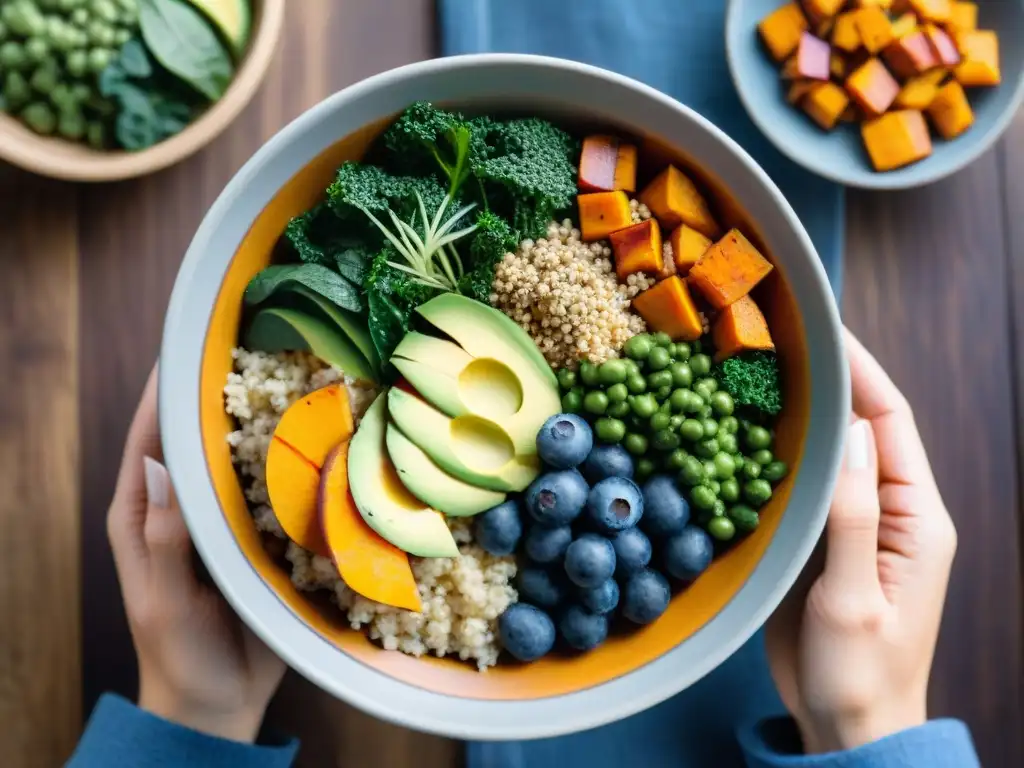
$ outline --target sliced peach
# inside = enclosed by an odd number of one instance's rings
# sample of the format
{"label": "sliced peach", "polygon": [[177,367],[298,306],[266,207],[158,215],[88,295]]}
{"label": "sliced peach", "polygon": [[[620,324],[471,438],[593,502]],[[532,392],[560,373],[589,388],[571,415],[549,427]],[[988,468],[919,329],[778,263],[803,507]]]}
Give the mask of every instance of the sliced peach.
{"label": "sliced peach", "polygon": [[341,385],[331,385],[315,391],[295,402],[285,412],[275,430],[274,436],[293,446],[298,452],[318,468],[322,467],[330,451],[343,441],[349,438],[354,430],[353,419],[346,389]]}
{"label": "sliced peach", "polygon": [[348,475],[348,457],[350,442],[346,440],[335,448],[329,455],[321,473],[319,489],[319,519],[329,552],[341,577],[351,589],[366,598],[384,604],[417,612],[422,610],[418,588],[406,553],[383,539],[365,523],[350,493]]}

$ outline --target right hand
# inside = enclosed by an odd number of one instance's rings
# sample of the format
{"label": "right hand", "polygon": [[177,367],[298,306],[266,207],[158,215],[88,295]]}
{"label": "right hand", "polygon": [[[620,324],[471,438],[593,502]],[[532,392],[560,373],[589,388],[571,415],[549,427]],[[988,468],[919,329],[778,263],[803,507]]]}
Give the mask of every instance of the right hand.
{"label": "right hand", "polygon": [[847,435],[846,455],[828,518],[824,569],[807,588],[795,588],[766,627],[769,661],[781,697],[798,724],[807,754],[847,750],[926,722],[926,693],[956,542],[956,532],[939,493],[909,405],[875,359],[847,331],[846,342],[853,392],[853,413]]}

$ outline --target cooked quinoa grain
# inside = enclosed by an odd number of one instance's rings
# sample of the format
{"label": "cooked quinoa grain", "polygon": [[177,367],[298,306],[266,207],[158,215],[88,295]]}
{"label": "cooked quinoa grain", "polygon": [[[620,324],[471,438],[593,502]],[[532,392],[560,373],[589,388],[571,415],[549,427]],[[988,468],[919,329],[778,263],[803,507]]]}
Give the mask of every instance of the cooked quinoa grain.
{"label": "cooked quinoa grain", "polygon": [[652,216],[650,209],[644,204],[635,199],[630,199],[629,204],[630,208],[631,220],[635,225],[651,218]]}
{"label": "cooked quinoa grain", "polygon": [[551,221],[544,239],[522,241],[516,253],[508,253],[496,269],[490,301],[529,333],[553,367],[575,367],[582,358],[598,363],[613,357],[629,338],[646,330],[644,320],[629,311],[630,299],[653,284],[655,278],[642,274],[630,275],[624,283],[619,282],[613,268],[611,248],[606,241],[583,243],[579,231],[568,219],[560,223]]}

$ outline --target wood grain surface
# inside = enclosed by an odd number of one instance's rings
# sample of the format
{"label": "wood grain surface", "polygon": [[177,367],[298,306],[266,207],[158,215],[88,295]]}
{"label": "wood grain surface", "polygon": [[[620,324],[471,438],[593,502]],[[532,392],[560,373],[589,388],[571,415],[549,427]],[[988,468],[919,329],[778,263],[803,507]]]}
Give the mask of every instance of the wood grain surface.
{"label": "wood grain surface", "polygon": [[[0,362],[9,386],[0,407],[0,616],[0,718],[5,768],[57,766],[74,746],[82,718],[104,689],[135,696],[135,663],[104,530],[104,520],[129,419],[157,352],[164,309],[181,257],[204,212],[234,172],[271,134],[328,93],[376,72],[434,54],[433,4],[428,0],[301,0],[302,12],[290,14],[281,49],[260,94],[222,138],[189,161],[147,179],[97,187],[72,187],[0,168]],[[850,194],[844,306],[845,319],[880,359],[912,402],[943,493],[960,530],[960,543],[932,685],[932,714],[960,716],[970,724],[985,766],[1023,766],[1020,485],[1024,474],[1024,375],[1024,115],[1000,146],[962,174],[930,188],[897,194]],[[291,675],[271,709],[270,722],[303,738],[302,766],[380,765],[449,768],[462,764],[459,744],[394,728],[355,711]]]}

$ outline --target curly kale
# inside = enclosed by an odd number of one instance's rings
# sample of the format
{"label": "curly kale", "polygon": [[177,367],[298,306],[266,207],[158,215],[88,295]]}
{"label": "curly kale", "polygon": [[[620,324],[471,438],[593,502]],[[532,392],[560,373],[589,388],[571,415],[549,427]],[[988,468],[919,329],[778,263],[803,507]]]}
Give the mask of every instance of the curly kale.
{"label": "curly kale", "polygon": [[471,266],[459,282],[459,292],[484,303],[489,301],[495,268],[507,252],[516,250],[517,242],[515,234],[507,222],[492,212],[486,210],[478,216],[476,222],[477,228],[469,248],[470,262]]}
{"label": "curly kale", "polygon": [[334,214],[323,202],[308,211],[293,218],[286,227],[284,235],[295,251],[302,262],[334,267],[338,253],[353,247],[358,243],[345,233],[345,223]]}
{"label": "curly kale", "polygon": [[335,180],[327,189],[328,204],[338,217],[349,221],[353,216],[354,211],[370,212],[374,214],[382,214],[390,210],[404,221],[410,221],[418,213],[417,192],[429,212],[436,211],[446,198],[446,191],[436,179],[413,176],[396,176],[374,166],[348,160],[338,169]]}
{"label": "curly kale", "polygon": [[715,367],[713,374],[724,390],[730,394],[738,405],[755,409],[769,416],[773,416],[779,413],[782,407],[781,380],[776,356],[772,353],[760,351],[746,353],[727,359]]}

